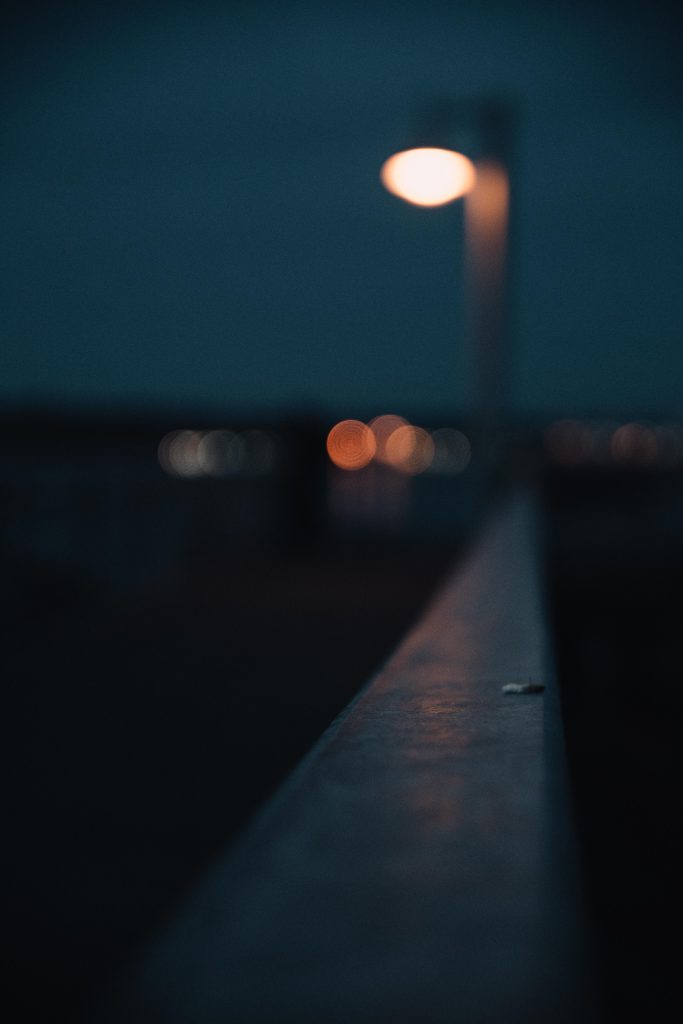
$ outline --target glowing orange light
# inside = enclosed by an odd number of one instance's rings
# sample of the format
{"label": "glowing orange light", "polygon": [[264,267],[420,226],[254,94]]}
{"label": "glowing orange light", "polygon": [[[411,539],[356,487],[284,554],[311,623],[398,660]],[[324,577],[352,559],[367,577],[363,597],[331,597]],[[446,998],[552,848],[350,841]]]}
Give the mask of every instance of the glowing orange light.
{"label": "glowing orange light", "polygon": [[374,456],[376,449],[376,441],[373,433],[367,425],[357,420],[349,419],[337,423],[328,434],[327,441],[327,452],[332,462],[341,469],[350,470],[357,470],[367,466]]}
{"label": "glowing orange light", "polygon": [[434,442],[426,430],[410,425],[404,425],[393,431],[386,443],[386,461],[395,468],[409,475],[416,475],[425,471],[430,465],[434,456]]}
{"label": "glowing orange light", "polygon": [[415,205],[431,207],[448,203],[464,195],[473,189],[476,179],[476,171],[471,161],[461,153],[439,148],[415,148],[391,156],[383,165],[380,173],[381,181],[388,191]]}
{"label": "glowing orange light", "polygon": [[376,444],[376,460],[390,465],[391,460],[387,457],[386,450],[387,443],[392,434],[401,427],[409,425],[403,417],[393,414],[385,414],[376,417],[370,421],[369,426],[374,436]]}

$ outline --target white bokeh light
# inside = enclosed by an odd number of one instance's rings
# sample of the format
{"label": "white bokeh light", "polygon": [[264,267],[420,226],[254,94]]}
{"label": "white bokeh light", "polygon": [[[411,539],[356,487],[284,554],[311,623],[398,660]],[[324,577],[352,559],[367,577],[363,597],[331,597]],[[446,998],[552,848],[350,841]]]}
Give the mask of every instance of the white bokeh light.
{"label": "white bokeh light", "polygon": [[450,150],[438,148],[417,148],[404,151],[392,156],[383,164],[380,174],[381,180],[387,190],[409,202],[421,206],[438,206],[455,200],[473,189],[476,181],[476,172],[473,164],[466,156]]}

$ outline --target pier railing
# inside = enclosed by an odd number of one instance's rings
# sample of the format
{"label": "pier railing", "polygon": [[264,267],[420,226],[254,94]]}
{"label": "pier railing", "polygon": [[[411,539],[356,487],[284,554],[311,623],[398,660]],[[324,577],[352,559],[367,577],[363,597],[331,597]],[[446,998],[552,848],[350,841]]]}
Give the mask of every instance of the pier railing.
{"label": "pier railing", "polygon": [[142,952],[105,1004],[97,1020],[124,1022],[306,1024],[540,1024],[593,1020],[572,818],[553,658],[545,619],[537,512],[532,494],[516,494],[499,504],[466,559],[386,665],[335,722],[235,846],[218,863],[158,937]]}

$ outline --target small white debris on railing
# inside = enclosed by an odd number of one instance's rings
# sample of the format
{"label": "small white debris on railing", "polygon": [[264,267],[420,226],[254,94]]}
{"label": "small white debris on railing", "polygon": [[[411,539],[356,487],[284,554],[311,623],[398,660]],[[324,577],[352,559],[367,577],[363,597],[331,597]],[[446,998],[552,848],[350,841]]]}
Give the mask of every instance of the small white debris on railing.
{"label": "small white debris on railing", "polygon": [[505,684],[502,688],[502,692],[507,695],[532,694],[542,693],[545,688],[544,684],[530,680],[527,682],[518,682]]}

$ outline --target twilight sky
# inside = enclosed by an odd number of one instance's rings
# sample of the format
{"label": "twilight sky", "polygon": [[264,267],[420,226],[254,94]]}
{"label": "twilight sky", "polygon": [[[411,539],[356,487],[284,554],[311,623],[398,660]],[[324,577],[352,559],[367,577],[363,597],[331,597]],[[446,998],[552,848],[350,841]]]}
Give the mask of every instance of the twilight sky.
{"label": "twilight sky", "polygon": [[382,191],[377,174],[383,159],[406,140],[416,102],[425,96],[494,93],[514,101],[517,109],[514,262],[514,406],[523,413],[681,414],[683,374],[683,145],[679,26],[665,3],[418,2],[173,2],[37,4],[19,3],[3,45],[4,97],[0,114],[3,242],[1,403],[5,406],[203,407],[256,412],[311,407],[334,414],[467,409],[470,389],[460,301],[462,214],[458,205],[430,211],[409,207]]}

